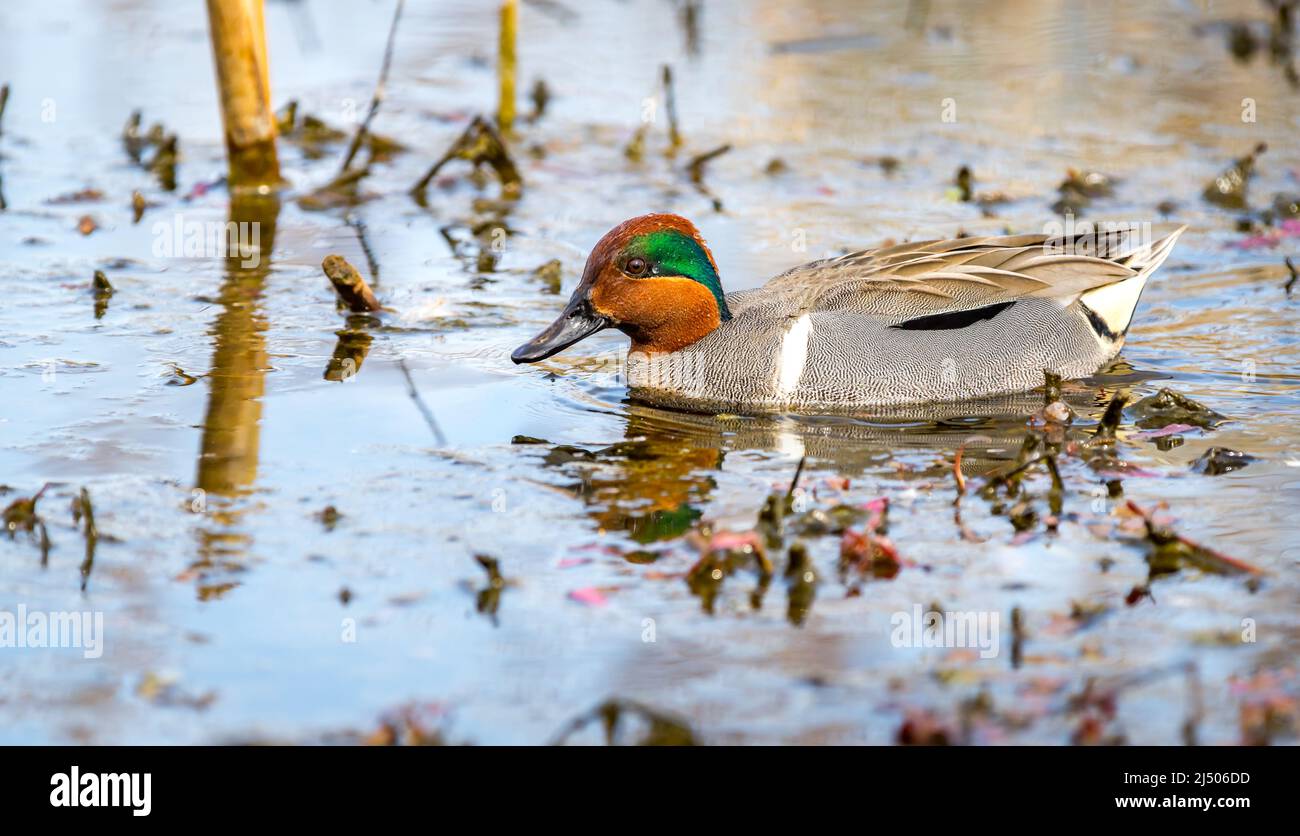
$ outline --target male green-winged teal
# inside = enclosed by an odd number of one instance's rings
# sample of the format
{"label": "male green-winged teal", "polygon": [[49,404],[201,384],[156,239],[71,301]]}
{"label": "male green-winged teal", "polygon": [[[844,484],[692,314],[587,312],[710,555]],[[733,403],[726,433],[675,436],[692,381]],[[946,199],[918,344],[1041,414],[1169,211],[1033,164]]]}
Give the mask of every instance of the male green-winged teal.
{"label": "male green-winged teal", "polygon": [[[1070,379],[1091,375],[1121,350],[1137,302],[1148,278],[1167,257],[1184,227],[1153,243],[1128,248],[1123,236],[1060,240],[1034,235],[923,241],[847,254],[793,268],[757,289],[723,294],[716,262],[694,225],[672,214],[650,214],[628,220],[608,232],[590,254],[580,283],[558,320],[512,354],[514,363],[538,362],[604,328],[616,327],[631,338],[626,371],[632,397],[651,404],[711,412],[844,410],[957,400],[1029,390],[1042,384],[1044,369]],[[1083,244],[1092,244],[1092,254],[1080,254]]]}

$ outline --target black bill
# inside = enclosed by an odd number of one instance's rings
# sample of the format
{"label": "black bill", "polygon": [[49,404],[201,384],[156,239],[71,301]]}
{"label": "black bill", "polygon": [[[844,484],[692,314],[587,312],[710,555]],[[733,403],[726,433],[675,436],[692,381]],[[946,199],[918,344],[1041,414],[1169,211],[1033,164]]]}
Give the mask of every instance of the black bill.
{"label": "black bill", "polygon": [[538,362],[553,355],[597,332],[612,325],[609,319],[596,313],[586,298],[574,298],[553,323],[531,340],[518,348],[510,356],[515,364]]}

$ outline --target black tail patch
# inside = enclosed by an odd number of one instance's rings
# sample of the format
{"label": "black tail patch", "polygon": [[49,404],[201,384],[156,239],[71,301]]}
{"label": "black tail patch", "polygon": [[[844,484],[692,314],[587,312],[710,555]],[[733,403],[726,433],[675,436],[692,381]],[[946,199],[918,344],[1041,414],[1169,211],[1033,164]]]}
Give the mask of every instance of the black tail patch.
{"label": "black tail patch", "polygon": [[1088,319],[1091,326],[1098,335],[1114,343],[1127,334],[1127,328],[1119,334],[1114,333],[1104,320],[1093,310],[1081,301],[1080,306],[1084,311]]}
{"label": "black tail patch", "polygon": [[905,330],[951,330],[967,327],[977,322],[991,319],[1014,304],[1014,300],[966,310],[923,316],[897,323],[888,327]]}

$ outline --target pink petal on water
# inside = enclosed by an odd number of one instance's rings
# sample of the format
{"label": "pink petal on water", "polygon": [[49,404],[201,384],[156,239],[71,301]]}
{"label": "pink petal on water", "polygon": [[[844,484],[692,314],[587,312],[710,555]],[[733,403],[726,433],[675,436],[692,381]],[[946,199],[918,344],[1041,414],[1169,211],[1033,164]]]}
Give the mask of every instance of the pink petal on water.
{"label": "pink petal on water", "polygon": [[1103,480],[1120,480],[1130,478],[1162,478],[1165,474],[1137,467],[1116,471],[1097,471],[1096,475]]}
{"label": "pink petal on water", "polygon": [[1144,439],[1153,439],[1160,438],[1185,432],[1191,430],[1198,429],[1193,425],[1174,423],[1159,429],[1143,431],[1134,434],[1133,438]]}
{"label": "pink petal on water", "polygon": [[591,606],[602,606],[607,602],[607,598],[603,592],[598,588],[594,587],[585,587],[569,592],[568,597],[572,600]]}

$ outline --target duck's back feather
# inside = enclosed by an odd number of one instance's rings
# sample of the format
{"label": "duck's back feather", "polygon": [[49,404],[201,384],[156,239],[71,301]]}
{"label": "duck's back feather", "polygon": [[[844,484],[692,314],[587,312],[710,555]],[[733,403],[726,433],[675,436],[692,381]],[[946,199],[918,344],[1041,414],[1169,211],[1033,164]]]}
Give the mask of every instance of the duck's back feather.
{"label": "duck's back feather", "polygon": [[1149,247],[1131,247],[1126,235],[1100,236],[1092,247],[1092,238],[1052,239],[1042,234],[927,241],[853,253],[800,266],[775,277],[761,289],[762,296],[780,300],[792,316],[807,311],[846,311],[897,319],[900,323],[910,318],[973,309],[1018,299],[1041,298],[1068,305],[1083,294],[1150,273],[1157,265],[1149,257],[1153,251],[1165,254],[1181,230]]}
{"label": "duck's back feather", "polygon": [[727,295],[733,318],[696,343],[677,352],[629,357],[629,381],[641,399],[672,406],[718,410],[814,408],[818,410],[955,400],[1028,390],[1042,383],[1044,369],[1069,378],[1087,376],[1116,355],[1145,281],[1167,256],[1181,230],[1147,246],[1130,246],[1121,238],[1103,238],[1092,254],[1078,254],[1078,241],[1054,248],[1043,234],[920,242],[850,254],[801,266],[774,278],[761,288]]}

